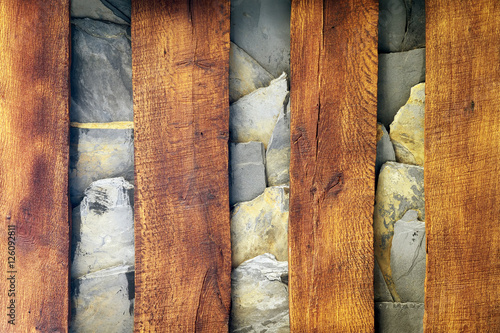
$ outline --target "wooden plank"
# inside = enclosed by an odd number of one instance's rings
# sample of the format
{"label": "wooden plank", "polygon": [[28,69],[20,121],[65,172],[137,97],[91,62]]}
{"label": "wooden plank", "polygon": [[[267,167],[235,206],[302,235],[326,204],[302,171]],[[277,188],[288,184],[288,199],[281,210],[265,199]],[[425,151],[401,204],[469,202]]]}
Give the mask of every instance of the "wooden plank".
{"label": "wooden plank", "polygon": [[228,133],[229,105],[228,82],[230,11],[228,0],[204,1],[137,0],[132,3],[132,22],[136,189],[135,206],[136,272],[135,331],[179,332],[227,332],[230,306],[230,282],[231,262],[228,181]]}
{"label": "wooden plank", "polygon": [[426,0],[427,45],[426,54],[427,68],[426,72],[425,169],[427,248],[427,269],[424,325],[426,332],[500,332],[500,111],[500,2],[493,0],[469,1],[441,0]]}
{"label": "wooden plank", "polygon": [[67,191],[69,148],[68,140],[69,120],[69,91],[70,37],[69,2],[65,0],[34,0],[30,1],[4,0],[0,3],[0,209],[2,224],[2,236],[0,240],[0,256],[2,271],[0,282],[0,296],[2,312],[0,323],[0,332],[68,332],[69,297],[69,214]]}
{"label": "wooden plank", "polygon": [[311,0],[305,1],[293,0],[292,5],[291,30],[291,135],[292,140],[289,238],[290,288],[290,318],[292,332],[370,332],[374,330],[373,271],[373,235],[374,167],[376,148],[376,119],[378,0]]}

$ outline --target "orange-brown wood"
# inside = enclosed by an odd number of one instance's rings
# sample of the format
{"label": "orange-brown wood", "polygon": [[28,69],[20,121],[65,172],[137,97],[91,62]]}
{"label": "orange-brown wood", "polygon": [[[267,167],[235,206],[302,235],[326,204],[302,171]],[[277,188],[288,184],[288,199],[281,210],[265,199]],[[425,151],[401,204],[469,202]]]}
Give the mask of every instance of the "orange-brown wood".
{"label": "orange-brown wood", "polygon": [[376,145],[378,0],[293,0],[292,5],[291,30],[291,135],[292,144],[291,163],[289,243],[290,283],[290,318],[292,332],[372,332],[374,328],[373,273],[373,237],[374,169]]}
{"label": "orange-brown wood", "polygon": [[0,218],[2,222],[0,249],[1,274],[0,279],[0,301],[1,309],[0,332],[67,332],[69,307],[69,214],[67,190],[69,149],[68,139],[69,119],[69,91],[70,37],[69,2],[65,0],[35,1],[1,0],[0,5]]}
{"label": "orange-brown wood", "polygon": [[425,172],[427,247],[427,270],[424,326],[426,332],[500,332],[500,2],[496,0],[466,1],[445,0],[426,0],[426,61]]}
{"label": "orange-brown wood", "polygon": [[136,183],[135,212],[136,267],[135,280],[135,332],[227,332],[230,306],[230,282],[231,262],[228,187],[228,130],[229,108],[228,79],[229,49],[229,2],[225,0],[176,1],[164,0],[135,0],[132,5],[132,30]]}

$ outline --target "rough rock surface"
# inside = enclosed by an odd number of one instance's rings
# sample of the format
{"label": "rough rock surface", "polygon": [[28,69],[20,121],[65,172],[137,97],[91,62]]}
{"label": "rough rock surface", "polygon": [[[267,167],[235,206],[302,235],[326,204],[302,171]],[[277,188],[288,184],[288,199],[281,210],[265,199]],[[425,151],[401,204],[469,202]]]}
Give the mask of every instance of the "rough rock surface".
{"label": "rough rock surface", "polygon": [[399,110],[390,126],[390,137],[394,146],[397,161],[401,163],[420,165],[423,166],[424,162],[424,138],[425,94],[425,83],[421,83],[411,88],[410,96],[406,104],[402,107]]}
{"label": "rough rock surface", "polygon": [[231,43],[229,63],[229,99],[231,104],[243,96],[248,94],[259,88],[268,86],[274,77],[268,72],[249,55],[243,50],[235,44]]}
{"label": "rough rock surface", "polygon": [[71,18],[88,18],[116,23],[119,24],[130,24],[130,16],[127,21],[123,19],[118,16],[100,0],[71,0]]}
{"label": "rough rock surface", "polygon": [[405,35],[407,19],[407,13],[405,4],[405,0],[380,0],[379,5],[379,51],[384,53],[401,51],[401,46]]}
{"label": "rough rock surface", "polygon": [[283,72],[290,74],[289,69],[290,47],[290,22],[291,4],[290,0],[235,0],[231,2],[231,40],[243,49],[269,72],[276,78]]}
{"label": "rough rock surface", "polygon": [[70,115],[71,121],[83,122],[133,121],[131,49],[129,27],[125,26],[88,19],[74,19],[72,33],[71,95],[71,111]]}
{"label": "rough rock surface", "polygon": [[266,177],[268,186],[274,186],[289,183],[290,151],[290,103],[288,102],[285,113],[280,113],[268,146],[266,153]]}
{"label": "rough rock surface", "polygon": [[131,22],[131,0],[101,0],[103,4],[107,7],[117,16],[129,23]]}
{"label": "rough rock surface", "polygon": [[400,301],[393,280],[390,263],[391,247],[394,230],[394,223],[402,218],[407,211],[413,209],[417,211],[419,220],[425,220],[424,177],[424,172],[423,167],[392,162],[387,162],[382,167],[379,175],[376,193],[374,215],[374,230],[375,256],[393,299],[398,302]]}
{"label": "rough rock surface", "polygon": [[231,143],[229,148],[230,160],[230,204],[234,204],[238,202],[242,202],[251,200],[262,194],[266,187],[265,172],[265,152],[262,142],[249,142],[247,143]]}
{"label": "rough rock surface", "polygon": [[286,75],[283,73],[279,78],[272,80],[268,87],[260,88],[249,94],[241,98],[230,106],[230,122],[229,126],[231,139],[232,142],[238,142],[261,141],[266,149],[279,115],[284,112],[286,99],[288,95]]}
{"label": "rough rock surface", "polygon": [[407,9],[407,23],[405,37],[402,43],[401,48],[402,51],[425,47],[425,0],[405,0],[406,5]]}
{"label": "rough rock surface", "polygon": [[73,206],[77,205],[83,197],[84,190],[94,181],[100,179],[116,177],[122,176],[129,181],[133,181],[134,177],[134,164],[133,129],[114,129],[74,128],[70,128],[70,143],[69,186],[70,198]]}
{"label": "rough rock surface", "polygon": [[264,254],[245,262],[233,271],[232,276],[232,303],[231,332],[248,333],[253,332],[284,333],[290,331],[289,322],[288,297],[288,287],[282,281],[288,278],[288,263],[278,261],[270,254]]}
{"label": "rough rock surface", "polygon": [[375,259],[374,268],[374,298],[375,302],[393,302],[392,296],[387,287],[387,285],[385,281],[377,261]]}
{"label": "rough rock surface", "polygon": [[395,151],[388,132],[383,124],[377,122],[377,139],[376,160],[375,167],[376,175],[378,175],[381,167],[385,163],[389,161],[396,161]]}
{"label": "rough rock surface", "polygon": [[375,303],[375,332],[392,333],[422,333],[423,329],[424,303],[402,303],[383,302],[379,303]]}
{"label": "rough rock surface", "polygon": [[272,253],[279,261],[284,261],[288,260],[288,245],[287,241],[288,233],[289,201],[289,189],[285,186],[267,187],[263,194],[251,201],[237,204],[234,209],[231,216],[232,267],[237,267],[243,262],[256,256],[265,253]]}
{"label": "rough rock surface", "polygon": [[73,290],[72,295],[72,315],[70,327],[70,332],[79,333],[120,333],[133,331],[134,294],[134,272],[132,266],[121,266],[95,272],[73,280],[72,285]]}
{"label": "rough rock surface", "polygon": [[103,179],[92,183],[85,191],[85,196],[80,205],[73,210],[73,257],[71,269],[71,277],[75,278],[107,268],[125,265],[134,265],[134,220],[132,203],[133,197],[132,193],[133,187],[129,182],[120,177],[119,178]]}
{"label": "rough rock surface", "polygon": [[411,87],[425,80],[425,49],[418,49],[405,52],[383,54],[379,54],[378,101],[378,121],[382,123],[387,127],[389,126],[400,107],[404,105],[410,96]]}
{"label": "rough rock surface", "polygon": [[425,289],[426,259],[426,246],[425,223],[417,220],[418,212],[414,210],[409,210],[402,219],[396,222],[394,226],[394,234],[392,242],[391,255],[391,264],[393,279],[402,302],[424,302]]}

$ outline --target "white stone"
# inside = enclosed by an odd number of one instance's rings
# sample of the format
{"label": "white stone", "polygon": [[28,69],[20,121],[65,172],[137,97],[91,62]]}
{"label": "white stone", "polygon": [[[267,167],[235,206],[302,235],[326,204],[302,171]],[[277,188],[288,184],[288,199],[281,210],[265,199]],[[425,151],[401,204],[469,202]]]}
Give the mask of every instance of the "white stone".
{"label": "white stone", "polygon": [[280,114],[269,143],[266,153],[266,173],[267,185],[270,186],[285,184],[289,183],[290,150],[291,152],[290,143],[290,102],[287,103],[286,112]]}
{"label": "white stone", "polygon": [[249,142],[247,143],[231,143],[229,148],[230,154],[230,204],[232,205],[238,202],[250,201],[263,193],[266,187],[265,170],[265,152],[262,142]]}
{"label": "white stone", "polygon": [[269,332],[284,333],[290,331],[289,322],[288,297],[288,286],[282,282],[288,275],[288,263],[278,261],[270,254],[264,254],[245,262],[233,271],[232,276],[232,301],[231,332]]}
{"label": "white stone", "polygon": [[395,285],[402,302],[418,302],[423,303],[425,294],[426,254],[426,246],[425,223],[417,220],[418,212],[414,210],[409,210],[402,219],[396,222],[394,226],[394,234],[392,242],[391,255],[391,262],[392,274]]}
{"label": "white stone", "polygon": [[129,266],[120,266],[95,272],[76,279],[72,281],[72,316],[70,326],[70,332],[79,333],[115,333],[132,332],[134,324],[134,274],[133,267]]}
{"label": "white stone", "polygon": [[375,303],[375,331],[383,333],[423,333],[424,303],[402,303],[382,302],[380,303]]}
{"label": "white stone", "polygon": [[287,186],[267,187],[263,194],[251,201],[237,204],[231,214],[231,231],[232,253],[232,261],[233,267],[237,267],[243,262],[258,255],[269,253],[273,254],[278,260],[283,261],[288,260],[288,242],[289,194],[289,190]]}
{"label": "white stone", "polygon": [[230,134],[232,142],[240,142],[258,141],[263,143],[266,149],[279,116],[284,110],[286,99],[288,95],[286,74],[283,73],[279,78],[273,80],[268,87],[260,88],[253,92],[241,98],[230,106]]}
{"label": "white stone", "polygon": [[113,178],[100,180],[92,183],[85,192],[85,196],[80,205],[73,210],[73,259],[71,269],[71,278],[77,278],[90,273],[116,266],[134,265],[134,223],[130,192],[134,187],[122,178]]}
{"label": "white stone", "polygon": [[249,55],[243,50],[235,44],[231,43],[229,63],[229,95],[230,103],[233,103],[243,96],[248,94],[261,87],[268,86],[274,77],[268,72]]}
{"label": "white stone", "polygon": [[424,137],[425,103],[425,83],[421,83],[411,88],[411,94],[406,104],[400,108],[393,121],[390,126],[390,137],[394,146],[397,162],[418,165],[424,166]]}

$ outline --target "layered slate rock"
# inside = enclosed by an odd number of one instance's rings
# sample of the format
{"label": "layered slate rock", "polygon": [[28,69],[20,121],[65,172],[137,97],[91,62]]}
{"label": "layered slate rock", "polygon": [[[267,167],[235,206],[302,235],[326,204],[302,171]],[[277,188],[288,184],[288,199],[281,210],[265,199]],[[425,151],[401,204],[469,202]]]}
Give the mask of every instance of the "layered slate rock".
{"label": "layered slate rock", "polygon": [[403,303],[382,302],[378,303],[375,303],[375,332],[392,333],[422,333],[423,329],[424,303]]}
{"label": "layered slate rock", "polygon": [[271,253],[280,261],[288,261],[288,244],[287,240],[288,234],[289,200],[289,188],[285,186],[267,187],[263,194],[251,201],[237,204],[234,209],[231,216],[232,267],[237,267],[243,262],[256,256],[266,253]]}
{"label": "layered slate rock", "polygon": [[113,129],[91,128],[76,128],[74,127],[70,129],[70,159],[69,182],[69,190],[71,202],[74,206],[78,204],[82,198],[84,190],[94,181],[100,179],[116,177],[122,176],[129,181],[133,181],[134,177],[134,160],[133,129]]}
{"label": "layered slate rock", "polygon": [[230,160],[230,203],[234,204],[238,202],[248,201],[253,199],[262,194],[266,187],[265,172],[265,151],[262,142],[249,142],[247,143],[231,143],[229,148]]}
{"label": "layered slate rock", "polygon": [[231,326],[230,331],[239,333],[248,332],[272,332],[281,333],[290,332],[288,302],[288,286],[282,281],[287,281],[288,273],[288,263],[277,261],[273,255],[269,254],[264,254],[245,262],[233,271],[232,276],[232,309]]}
{"label": "layered slate rock", "polygon": [[279,115],[283,112],[288,94],[286,75],[283,73],[279,78],[272,80],[268,87],[258,89],[251,93],[243,97],[231,105],[230,110],[230,122],[229,126],[230,132],[230,139],[234,142],[240,142],[259,141],[263,143],[266,149]]}
{"label": "layered slate rock", "polygon": [[79,333],[114,333],[133,332],[134,304],[134,274],[132,266],[120,266],[95,272],[73,280],[72,285],[73,290],[72,295],[72,320],[70,324],[70,332]]}
{"label": "layered slate rock", "polygon": [[425,49],[410,50],[412,51],[384,54],[379,54],[378,99],[378,121],[382,123],[387,127],[389,126],[400,107],[404,105],[410,96],[411,87],[425,80]]}
{"label": "layered slate rock", "polygon": [[420,165],[423,166],[424,162],[424,132],[425,98],[425,83],[421,83],[411,88],[411,94],[406,104],[402,107],[399,110],[390,126],[390,137],[394,147],[397,161],[401,163]]}
{"label": "layered slate rock", "polygon": [[115,23],[120,24],[130,24],[130,15],[128,20],[124,19],[117,15],[100,0],[71,0],[71,18],[89,18],[97,20],[106,21]]}
{"label": "layered slate rock", "polygon": [[134,266],[134,223],[132,201],[132,195],[133,186],[123,178],[104,179],[94,182],[86,189],[85,196],[80,205],[73,210],[73,257],[71,269],[71,277],[75,278],[104,269],[117,266]]}
{"label": "layered slate rock", "polygon": [[288,102],[285,112],[280,113],[279,117],[272,134],[266,153],[266,177],[268,186],[280,185],[289,183],[290,153],[290,103]]}
{"label": "layered slate rock", "polygon": [[133,121],[131,51],[129,27],[115,24],[88,19],[74,19],[72,33],[71,97],[71,110],[70,117],[72,121],[81,122]]}
{"label": "layered slate rock", "polygon": [[418,217],[421,221],[425,219],[424,178],[423,168],[419,166],[410,165],[393,162],[388,162],[383,165],[379,175],[375,201],[374,218],[374,244],[375,255],[389,290],[395,301],[401,301],[395,287],[390,264],[392,239],[394,232],[394,223],[402,218],[407,211],[412,209],[418,211]]}
{"label": "layered slate rock", "polygon": [[263,0],[240,0],[231,2],[231,40],[238,45],[248,53],[269,72],[277,78],[283,71],[289,74],[290,42],[290,24],[291,6],[289,0],[275,0],[271,1]]}
{"label": "layered slate rock", "polygon": [[131,0],[101,0],[102,3],[107,7],[117,16],[121,18],[125,21],[129,23],[131,22]]}
{"label": "layered slate rock", "polygon": [[418,212],[414,210],[409,210],[394,226],[394,234],[392,242],[391,255],[391,264],[393,279],[402,302],[424,302],[425,289],[426,259],[426,246],[425,223],[417,220]]}
{"label": "layered slate rock", "polygon": [[384,53],[401,51],[401,47],[405,34],[407,22],[405,0],[380,0],[379,5],[379,51]]}
{"label": "layered slate rock", "polygon": [[425,47],[425,0],[380,0],[379,29],[379,51],[384,53],[405,51]]}
{"label": "layered slate rock", "polygon": [[231,104],[243,96],[248,94],[259,88],[267,86],[275,78],[241,48],[235,44],[231,42],[229,69],[229,99]]}
{"label": "layered slate rock", "polygon": [[392,161],[396,161],[395,151],[394,150],[393,143],[391,142],[389,134],[386,129],[384,125],[380,123],[377,123],[377,148],[375,168],[376,175],[378,175],[381,167],[385,162]]}

